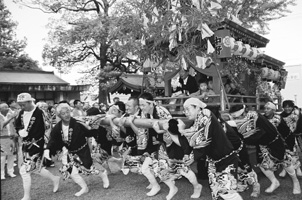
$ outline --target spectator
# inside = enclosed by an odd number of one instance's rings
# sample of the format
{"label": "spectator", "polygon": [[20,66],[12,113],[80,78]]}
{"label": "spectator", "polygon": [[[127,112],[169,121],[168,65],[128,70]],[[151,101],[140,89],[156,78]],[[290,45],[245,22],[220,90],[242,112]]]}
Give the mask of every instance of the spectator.
{"label": "spectator", "polygon": [[101,114],[105,114],[107,111],[107,106],[105,104],[101,103],[100,106],[100,110]]}
{"label": "spectator", "polygon": [[84,110],[83,109],[83,103],[79,100],[75,100],[74,103],[74,108],[71,114],[72,114],[72,117],[85,116],[86,114]]}
{"label": "spectator", "polygon": [[7,174],[11,177],[17,177],[14,173],[14,160],[15,146],[14,137],[16,137],[16,131],[12,128],[13,124],[11,122],[15,120],[15,119],[19,112],[15,112],[11,113],[8,111],[10,111],[8,105],[5,103],[1,103],[0,106],[0,120],[1,150],[1,180],[5,180],[5,164],[7,160]]}
{"label": "spectator", "polygon": [[199,88],[200,90],[190,96],[199,96],[201,99],[209,101],[208,100],[208,95],[215,95],[215,92],[213,90],[209,89],[208,90],[208,86],[207,82],[202,81],[201,83],[200,81]]}
{"label": "spectator", "polygon": [[42,110],[48,113],[48,104],[45,102],[41,101],[37,103],[36,106]]}
{"label": "spectator", "polygon": [[120,101],[119,97],[114,97],[113,100],[114,105],[115,103]]}
{"label": "spectator", "polygon": [[90,102],[84,102],[83,108],[83,112],[84,110],[86,112],[90,107],[91,109],[91,107],[89,103]]}
{"label": "spectator", "polygon": [[94,107],[98,109],[100,109],[100,104],[99,106],[98,102],[94,102],[96,103],[93,103],[92,107]]}
{"label": "spectator", "polygon": [[181,86],[177,88],[176,92],[178,91],[182,91],[183,94],[188,95],[189,95],[198,91],[198,85],[194,77],[190,75],[189,74],[189,70],[187,70],[181,69],[179,73],[180,77],[179,82]]}

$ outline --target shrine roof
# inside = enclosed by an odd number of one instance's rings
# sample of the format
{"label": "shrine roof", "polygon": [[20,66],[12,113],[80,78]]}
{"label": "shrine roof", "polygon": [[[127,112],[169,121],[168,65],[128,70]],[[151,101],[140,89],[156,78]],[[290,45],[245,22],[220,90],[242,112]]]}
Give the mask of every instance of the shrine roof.
{"label": "shrine roof", "polygon": [[256,63],[259,63],[263,65],[270,66],[275,69],[276,69],[276,70],[281,68],[282,69],[285,64],[285,63],[277,59],[272,57],[265,54],[263,54],[263,55],[258,58],[257,57]]}
{"label": "shrine roof", "polygon": [[54,74],[54,72],[38,71],[31,72],[17,71],[0,71],[0,84],[22,85],[68,85],[70,84]]}
{"label": "shrine roof", "polygon": [[262,47],[266,47],[266,46],[269,41],[270,40],[266,38],[234,22],[228,19],[225,19],[225,20],[219,23],[214,24],[210,25],[210,26],[213,31],[224,28],[229,30],[234,33],[234,38],[235,36],[242,39],[250,40],[255,44],[252,46]]}

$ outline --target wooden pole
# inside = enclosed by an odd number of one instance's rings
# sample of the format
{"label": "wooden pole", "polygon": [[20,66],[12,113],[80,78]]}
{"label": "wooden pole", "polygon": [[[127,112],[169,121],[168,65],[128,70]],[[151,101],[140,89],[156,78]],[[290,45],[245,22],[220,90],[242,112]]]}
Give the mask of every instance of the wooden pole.
{"label": "wooden pole", "polygon": [[[152,128],[154,123],[158,121],[159,123],[160,128],[163,129],[163,124],[168,122],[169,120],[170,119],[165,120],[157,119],[141,119],[137,118],[139,119],[134,119],[133,122],[134,125],[140,128]],[[110,125],[110,121],[109,118],[105,118],[100,121],[100,125]],[[129,122],[128,117],[124,117],[126,118],[124,125],[126,127],[130,127],[130,123]],[[114,118],[113,121],[114,124],[117,125],[118,125],[121,118]],[[186,125],[192,123],[192,121],[187,119],[181,119]]]}
{"label": "wooden pole", "polygon": [[215,61],[217,64],[214,64],[219,78],[220,84],[221,100],[221,111],[225,111],[226,109],[226,107],[224,101],[227,103],[228,108],[230,108],[230,106],[227,96],[222,80],[221,75],[218,69],[217,63],[219,65],[221,64],[219,60],[216,58],[215,57]]}

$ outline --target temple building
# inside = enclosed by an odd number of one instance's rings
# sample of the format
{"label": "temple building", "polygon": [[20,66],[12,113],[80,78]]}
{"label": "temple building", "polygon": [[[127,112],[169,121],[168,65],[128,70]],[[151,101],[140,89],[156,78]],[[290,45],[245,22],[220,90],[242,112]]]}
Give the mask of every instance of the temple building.
{"label": "temple building", "polygon": [[88,89],[89,85],[70,85],[70,84],[54,74],[54,72],[38,71],[0,71],[0,101],[5,102],[11,99],[16,99],[18,94],[23,92],[27,92],[31,94],[37,101],[44,101],[51,105],[56,102],[63,100],[80,99],[80,92]]}

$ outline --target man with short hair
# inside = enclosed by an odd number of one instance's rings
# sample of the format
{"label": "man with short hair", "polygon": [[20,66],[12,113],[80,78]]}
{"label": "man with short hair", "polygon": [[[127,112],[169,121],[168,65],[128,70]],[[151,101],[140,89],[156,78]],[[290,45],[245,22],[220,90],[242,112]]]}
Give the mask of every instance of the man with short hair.
{"label": "man with short hair", "polygon": [[[123,131],[120,133],[125,133],[120,136],[126,139],[125,140],[124,144],[126,147],[131,149],[130,151],[130,155],[135,156],[133,155],[137,155],[137,149],[136,134],[134,130],[138,129],[137,128],[132,122],[132,120],[130,120],[130,127],[124,127],[120,124],[119,124]],[[133,116],[137,116],[137,115],[139,111],[139,101],[137,97],[130,97],[126,104],[126,113],[125,117]],[[123,123],[123,120],[120,120],[120,123]]]}
{"label": "man with short hair", "polygon": [[89,190],[85,181],[80,175],[80,173],[87,175],[94,174],[98,174],[101,178],[103,182],[103,188],[109,188],[109,182],[106,169],[105,171],[102,166],[98,166],[98,170],[93,164],[93,158],[91,157],[91,153],[86,140],[86,137],[91,137],[95,136],[95,132],[87,129],[87,124],[83,125],[82,123],[71,116],[71,109],[69,105],[65,103],[61,103],[57,108],[57,112],[61,120],[53,129],[51,133],[50,140],[44,152],[45,158],[50,159],[50,155],[54,155],[57,152],[62,150],[62,162],[63,166],[60,170],[66,180],[69,177],[76,183],[81,187],[81,190],[74,195],[76,196],[80,196],[88,192]]}
{"label": "man with short hair", "polygon": [[[188,98],[183,105],[186,117],[190,120],[194,120],[194,124],[188,129],[184,129],[185,126],[183,122],[182,129],[179,130],[188,140],[191,147],[193,148],[194,158],[197,161],[206,156],[208,165],[208,174],[211,191],[213,199],[238,200],[243,200],[236,190],[237,188],[237,175],[238,159],[237,154],[219,122],[212,112],[205,107],[208,105],[196,98]],[[223,180],[224,184],[220,184],[221,180]]]}
{"label": "man with short hair", "polygon": [[189,70],[187,70],[181,69],[179,72],[180,79],[179,80],[180,85],[181,83],[181,88],[178,87],[176,91],[182,91],[183,94],[187,95],[191,95],[193,93],[197,92],[199,89],[198,85],[194,77],[190,75],[189,74]]}
{"label": "man with short hair", "polygon": [[300,194],[301,192],[299,181],[297,178],[296,170],[298,170],[299,172],[300,166],[299,156],[295,146],[295,136],[287,125],[285,121],[280,115],[276,113],[276,106],[275,104],[271,102],[267,102],[264,107],[264,116],[275,126],[283,140],[285,145],[285,152],[284,161],[282,164],[284,169],[283,170],[280,174],[281,177],[283,177],[287,174],[285,168],[291,168],[293,173],[289,173],[290,176],[293,182],[293,194]]}
{"label": "man with short hair", "polygon": [[114,105],[115,103],[120,101],[119,97],[114,97],[113,100]]}
{"label": "man with short hair", "polygon": [[71,114],[72,114],[72,117],[85,116],[86,116],[86,114],[84,110],[83,109],[83,103],[79,100],[75,100],[74,103],[74,108]]}
{"label": "man with short hair", "polygon": [[[275,177],[274,173],[281,164],[284,164],[285,149],[285,145],[276,128],[269,120],[259,113],[252,111],[247,111],[245,105],[236,104],[230,108],[230,113],[237,125],[238,130],[243,136],[245,144],[253,145],[257,147],[257,163],[259,167],[265,176],[270,180],[271,184],[265,191],[267,193],[272,193],[280,186],[280,182]],[[284,165],[285,170],[290,174],[293,181],[293,194],[297,194],[301,193],[299,182],[295,181],[296,177],[295,171],[292,165]]]}
{"label": "man with short hair", "polygon": [[21,138],[22,138],[23,152],[22,152],[24,156],[22,165],[20,169],[20,174],[23,180],[24,196],[21,200],[30,200],[31,180],[31,173],[34,172],[39,174],[44,177],[48,178],[52,181],[54,186],[53,191],[54,192],[58,191],[60,176],[55,176],[50,172],[44,168],[41,168],[43,160],[42,158],[45,142],[45,131],[46,133],[45,124],[45,119],[43,111],[36,107],[34,103],[35,99],[31,97],[30,93],[22,93],[18,95],[17,100],[22,109],[19,114],[16,120],[15,126],[18,133]]}

